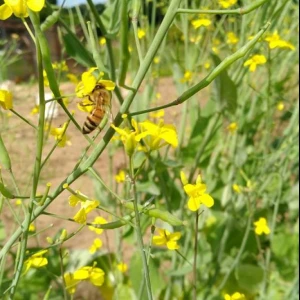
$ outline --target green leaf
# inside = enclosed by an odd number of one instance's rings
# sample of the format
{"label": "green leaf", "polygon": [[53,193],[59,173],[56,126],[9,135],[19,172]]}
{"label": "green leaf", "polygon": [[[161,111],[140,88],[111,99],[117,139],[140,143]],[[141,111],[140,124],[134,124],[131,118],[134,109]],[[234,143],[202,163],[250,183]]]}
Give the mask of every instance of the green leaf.
{"label": "green leaf", "polygon": [[101,19],[105,28],[109,28],[107,32],[111,38],[115,37],[119,31],[120,25],[120,19],[121,15],[120,11],[121,7],[120,0],[110,1],[113,2],[112,4],[107,6],[103,13],[101,15]]}
{"label": "green leaf", "polygon": [[122,300],[134,300],[138,298],[136,296],[133,289],[127,285],[125,284],[118,284],[115,290],[114,291],[113,298],[111,299]]}
{"label": "green leaf", "polygon": [[91,54],[78,39],[74,34],[68,33],[64,35],[63,34],[63,39],[66,50],[66,52],[80,64],[88,68],[91,67],[95,66],[95,63],[93,59]]}
{"label": "green leaf", "polygon": [[237,280],[240,287],[250,292],[254,292],[254,291],[259,289],[259,285],[263,282],[264,274],[264,273],[263,269],[257,266],[250,264],[242,264],[236,269],[235,276]]}
{"label": "green leaf", "polygon": [[[141,285],[143,284],[144,278],[143,266],[140,252],[139,252],[132,256],[130,263],[129,275],[131,283],[136,295],[139,295]],[[158,296],[164,287],[165,287],[163,278],[160,274],[159,267],[158,263],[154,260],[152,258],[149,262],[149,272],[152,290],[153,296],[154,299],[158,299]],[[144,283],[143,293],[139,299],[147,299],[146,283]]]}
{"label": "green leaf", "polygon": [[[220,104],[222,109],[223,109],[223,107],[229,110],[232,114],[236,111],[237,105],[237,89],[235,84],[231,79],[228,74],[226,70],[224,70],[214,81],[216,89],[217,94],[217,98]],[[216,55],[215,54],[211,54],[212,58],[214,62],[215,66],[219,65],[221,62],[220,58]]]}
{"label": "green leaf", "polygon": [[156,196],[160,195],[160,191],[158,187],[154,182],[150,181],[145,181],[147,182],[137,182],[136,185],[137,191],[140,192],[148,193],[152,195]]}

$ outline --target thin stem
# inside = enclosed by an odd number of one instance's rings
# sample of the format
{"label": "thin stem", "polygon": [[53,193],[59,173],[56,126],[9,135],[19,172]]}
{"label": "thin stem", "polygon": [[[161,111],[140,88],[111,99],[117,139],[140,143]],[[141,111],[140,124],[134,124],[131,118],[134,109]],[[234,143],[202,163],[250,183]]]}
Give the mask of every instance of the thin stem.
{"label": "thin stem", "polygon": [[135,223],[135,228],[137,239],[138,244],[141,254],[143,264],[143,268],[146,284],[148,299],[153,299],[152,296],[151,285],[148,266],[145,251],[142,235],[140,220],[138,205],[138,201],[136,187],[135,183],[134,174],[133,158],[132,155],[129,159],[130,167],[130,172],[131,182],[133,190],[134,202],[133,200],[135,216],[136,225]]}
{"label": "thin stem", "polygon": [[195,216],[195,235],[194,248],[194,252],[193,269],[193,280],[194,284],[193,295],[193,299],[196,300],[197,298],[197,261],[198,243],[198,233],[199,219],[199,215],[198,211],[196,211]]}
{"label": "thin stem", "polygon": [[36,130],[37,130],[37,126],[33,125],[31,122],[26,119],[21,115],[14,110],[12,108],[10,111],[16,115],[26,123],[32,127]]}

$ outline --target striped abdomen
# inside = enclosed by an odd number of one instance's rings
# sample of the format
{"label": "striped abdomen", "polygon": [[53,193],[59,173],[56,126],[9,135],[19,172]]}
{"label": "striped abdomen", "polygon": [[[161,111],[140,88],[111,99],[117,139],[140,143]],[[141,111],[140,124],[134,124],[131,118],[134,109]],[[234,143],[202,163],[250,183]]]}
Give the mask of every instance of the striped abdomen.
{"label": "striped abdomen", "polygon": [[95,108],[87,118],[83,126],[82,131],[83,134],[88,134],[90,133],[97,128],[100,123],[104,117],[105,115],[105,110],[102,108],[98,108],[100,107],[96,108]]}

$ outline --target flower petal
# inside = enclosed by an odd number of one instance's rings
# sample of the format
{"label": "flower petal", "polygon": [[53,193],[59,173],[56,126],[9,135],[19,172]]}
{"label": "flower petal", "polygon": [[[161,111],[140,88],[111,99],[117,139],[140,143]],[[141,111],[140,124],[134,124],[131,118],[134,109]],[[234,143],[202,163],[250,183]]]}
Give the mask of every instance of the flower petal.
{"label": "flower petal", "polygon": [[192,211],[197,211],[199,209],[201,202],[199,197],[193,198],[195,197],[191,197],[188,201],[188,208]]}
{"label": "flower petal", "polygon": [[44,6],[45,2],[45,0],[27,0],[26,3],[27,1],[27,6],[33,11],[37,12],[41,11]]}
{"label": "flower petal", "polygon": [[0,20],[5,20],[7,19],[12,15],[13,11],[9,5],[5,4],[4,4],[0,6]]}
{"label": "flower petal", "polygon": [[212,207],[214,205],[214,201],[212,197],[208,194],[205,194],[201,196],[201,201],[204,205],[208,207]]}

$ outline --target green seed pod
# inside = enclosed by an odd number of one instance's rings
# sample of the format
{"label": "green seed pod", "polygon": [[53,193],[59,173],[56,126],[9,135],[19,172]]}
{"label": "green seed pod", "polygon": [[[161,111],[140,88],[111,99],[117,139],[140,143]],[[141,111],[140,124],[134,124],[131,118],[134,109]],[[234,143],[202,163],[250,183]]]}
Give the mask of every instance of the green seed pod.
{"label": "green seed pod", "polygon": [[[173,215],[166,211],[161,210],[154,208],[145,208],[141,205],[139,205],[138,208],[139,211],[151,217],[157,218],[168,223],[173,226],[180,226],[184,225],[183,221],[182,221]],[[135,210],[134,209],[133,203],[126,203],[124,206],[129,209],[131,210]]]}
{"label": "green seed pod", "polygon": [[4,169],[11,170],[11,161],[7,150],[2,139],[1,134],[0,137],[0,165],[3,166]]}
{"label": "green seed pod", "polygon": [[41,25],[41,29],[42,31],[46,31],[47,30],[57,22],[60,14],[60,11],[55,11],[50,15],[49,15]]}

